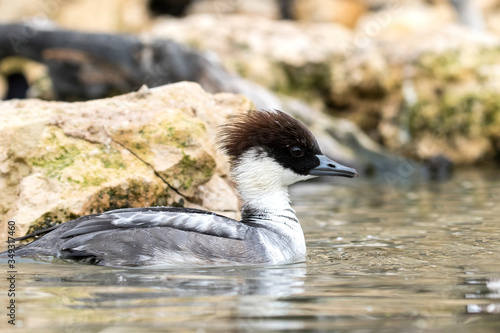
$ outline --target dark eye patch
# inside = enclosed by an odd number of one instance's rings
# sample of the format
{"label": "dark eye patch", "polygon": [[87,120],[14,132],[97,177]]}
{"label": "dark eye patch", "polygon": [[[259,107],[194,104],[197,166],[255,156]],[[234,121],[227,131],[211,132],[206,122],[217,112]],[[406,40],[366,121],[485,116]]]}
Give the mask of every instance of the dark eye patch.
{"label": "dark eye patch", "polygon": [[[273,158],[284,167],[292,170],[296,173],[300,175],[307,175],[311,169],[319,165],[319,160],[315,155],[315,150],[307,147],[302,147],[294,145],[290,147],[269,145],[265,149],[269,157]],[[293,156],[294,153],[298,154],[300,156]],[[298,147],[299,149],[293,149],[293,147]]]}

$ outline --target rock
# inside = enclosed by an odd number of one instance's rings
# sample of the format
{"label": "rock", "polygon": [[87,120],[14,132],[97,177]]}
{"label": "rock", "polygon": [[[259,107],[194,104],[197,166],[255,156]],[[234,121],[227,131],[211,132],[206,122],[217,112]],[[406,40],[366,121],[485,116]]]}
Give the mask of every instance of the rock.
{"label": "rock", "polygon": [[[287,21],[274,22],[260,18],[248,18],[244,16],[228,16],[222,21],[211,15],[196,15],[180,20],[159,21],[152,32],[154,37],[166,37],[195,46],[204,50],[216,51],[226,66],[251,80],[232,80],[232,90],[247,95],[259,108],[276,108],[286,110],[310,126],[327,154],[340,161],[354,166],[363,174],[382,174],[387,171],[396,172],[401,162],[397,157],[386,150],[362,133],[358,127],[349,121],[341,121],[316,110],[325,96],[330,96],[332,87],[330,79],[331,71],[343,71],[339,67],[345,60],[345,48],[351,40],[352,34],[342,26],[331,24],[299,24]],[[312,107],[296,99],[274,94],[263,87],[250,81],[255,81],[278,92],[301,97],[312,103]],[[336,80],[335,87],[342,84],[342,80]]]}
{"label": "rock", "polygon": [[379,10],[368,13],[359,20],[357,28],[355,32],[355,38],[358,42],[358,47],[366,46],[369,42],[375,39],[395,37],[400,37],[423,30],[437,29],[445,25],[457,22],[457,15],[448,0],[435,0],[432,6],[428,3],[424,1],[418,1],[410,0],[408,1],[387,2],[385,6]]}
{"label": "rock", "polygon": [[195,207],[215,210],[236,218],[239,213],[237,195],[228,180],[228,167],[226,159],[213,148],[216,128],[231,114],[251,108],[251,103],[242,96],[230,94],[209,95],[195,83],[179,83],[152,89],[146,89],[113,98],[77,103],[49,102],[37,100],[16,100],[1,102],[2,132],[0,139],[0,195],[1,229],[4,233],[7,220],[16,220],[17,236],[52,224],[67,221],[79,216],[117,208],[161,205]]}
{"label": "rock", "polygon": [[187,15],[202,14],[212,14],[219,15],[223,19],[222,15],[233,14],[240,14],[263,17],[270,19],[280,19],[280,9],[277,0],[258,0],[250,1],[228,0],[199,0],[193,2],[187,11]]}
{"label": "rock", "polygon": [[455,10],[457,15],[457,19],[460,24],[469,28],[473,30],[484,31],[486,27],[484,16],[477,3],[477,1],[473,0],[449,0],[449,3],[453,6]]}
{"label": "rock", "polygon": [[315,22],[328,22],[339,23],[351,29],[355,28],[359,19],[367,12],[367,8],[365,4],[362,0],[295,0],[293,3],[293,15],[297,20]]}
{"label": "rock", "polygon": [[500,119],[500,96],[497,92],[500,75],[498,63],[500,40],[493,35],[469,30],[458,26],[451,25],[440,28],[425,29],[402,36],[382,36],[374,40],[374,44],[361,52],[354,52],[332,78],[332,82],[342,81],[342,85],[333,86],[331,99],[336,102],[331,110],[333,114],[342,116],[354,121],[365,131],[392,151],[401,152],[414,159],[425,160],[439,154],[445,155],[454,164],[473,164],[490,161],[500,152],[497,147]]}
{"label": "rock", "polygon": [[426,178],[432,180],[443,180],[448,179],[453,172],[453,166],[450,160],[446,156],[438,154],[424,161],[427,167],[426,170],[427,173]]}
{"label": "rock", "polygon": [[290,21],[273,21],[262,18],[237,15],[228,15],[222,20],[216,15],[193,15],[182,19],[158,20],[150,33],[155,37],[168,38],[202,50],[215,52],[225,67],[247,79],[265,86],[277,92],[304,98],[310,101],[319,98],[330,91],[330,67],[335,66],[344,55],[345,47],[352,41],[352,33],[342,25],[321,23],[298,23]]}
{"label": "rock", "polygon": [[58,0],[54,1],[22,0],[16,1],[0,1],[0,21],[5,23],[22,22],[38,26],[47,24],[49,20],[55,22],[61,27],[96,32],[138,32],[148,25],[150,19],[146,1],[142,0],[109,0],[104,2],[88,1],[83,0],[71,1]]}

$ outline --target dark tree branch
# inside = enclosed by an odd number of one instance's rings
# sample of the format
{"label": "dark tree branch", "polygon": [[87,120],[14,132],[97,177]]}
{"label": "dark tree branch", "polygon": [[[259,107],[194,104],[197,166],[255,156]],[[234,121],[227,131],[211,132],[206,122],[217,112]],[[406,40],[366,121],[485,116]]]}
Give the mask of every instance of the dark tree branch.
{"label": "dark tree branch", "polygon": [[63,100],[83,100],[100,98],[136,90],[143,84],[153,87],[179,81],[191,81],[200,82],[209,92],[232,91],[226,82],[231,80],[231,75],[200,53],[191,50],[173,41],[156,39],[148,40],[133,36],[106,34],[86,33],[56,29],[47,30],[24,24],[0,24],[0,59],[11,56],[21,56],[45,64],[48,68],[57,98]]}

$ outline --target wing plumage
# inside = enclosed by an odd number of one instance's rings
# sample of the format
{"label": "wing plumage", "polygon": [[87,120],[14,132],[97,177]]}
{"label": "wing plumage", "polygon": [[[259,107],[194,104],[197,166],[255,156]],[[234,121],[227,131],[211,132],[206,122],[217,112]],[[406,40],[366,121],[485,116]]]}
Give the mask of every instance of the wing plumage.
{"label": "wing plumage", "polygon": [[242,240],[248,228],[245,224],[229,218],[201,210],[189,209],[155,207],[151,208],[123,209],[111,211],[93,216],[89,219],[83,220],[70,229],[64,232],[60,237],[65,238],[96,232],[109,230],[131,228],[144,228],[163,227],[192,232],[219,237]]}
{"label": "wing plumage", "polygon": [[248,242],[254,233],[248,233],[254,228],[241,222],[206,211],[191,209],[164,207],[121,209],[98,214],[90,215],[59,225],[55,230],[18,250],[18,255],[45,255],[68,259],[75,259],[103,265],[120,266],[140,266],[164,263],[187,262],[197,263],[204,261],[220,262],[226,257],[254,261],[255,252],[249,249],[248,244],[255,243],[255,238]]}

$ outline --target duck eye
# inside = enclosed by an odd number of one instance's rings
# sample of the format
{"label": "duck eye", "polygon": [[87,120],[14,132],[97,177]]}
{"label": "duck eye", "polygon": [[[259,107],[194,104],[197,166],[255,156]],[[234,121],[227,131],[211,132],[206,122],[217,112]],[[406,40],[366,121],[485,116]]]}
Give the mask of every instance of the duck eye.
{"label": "duck eye", "polygon": [[290,148],[290,152],[292,156],[297,157],[302,157],[304,154],[303,149],[299,147],[295,146],[294,146]]}

